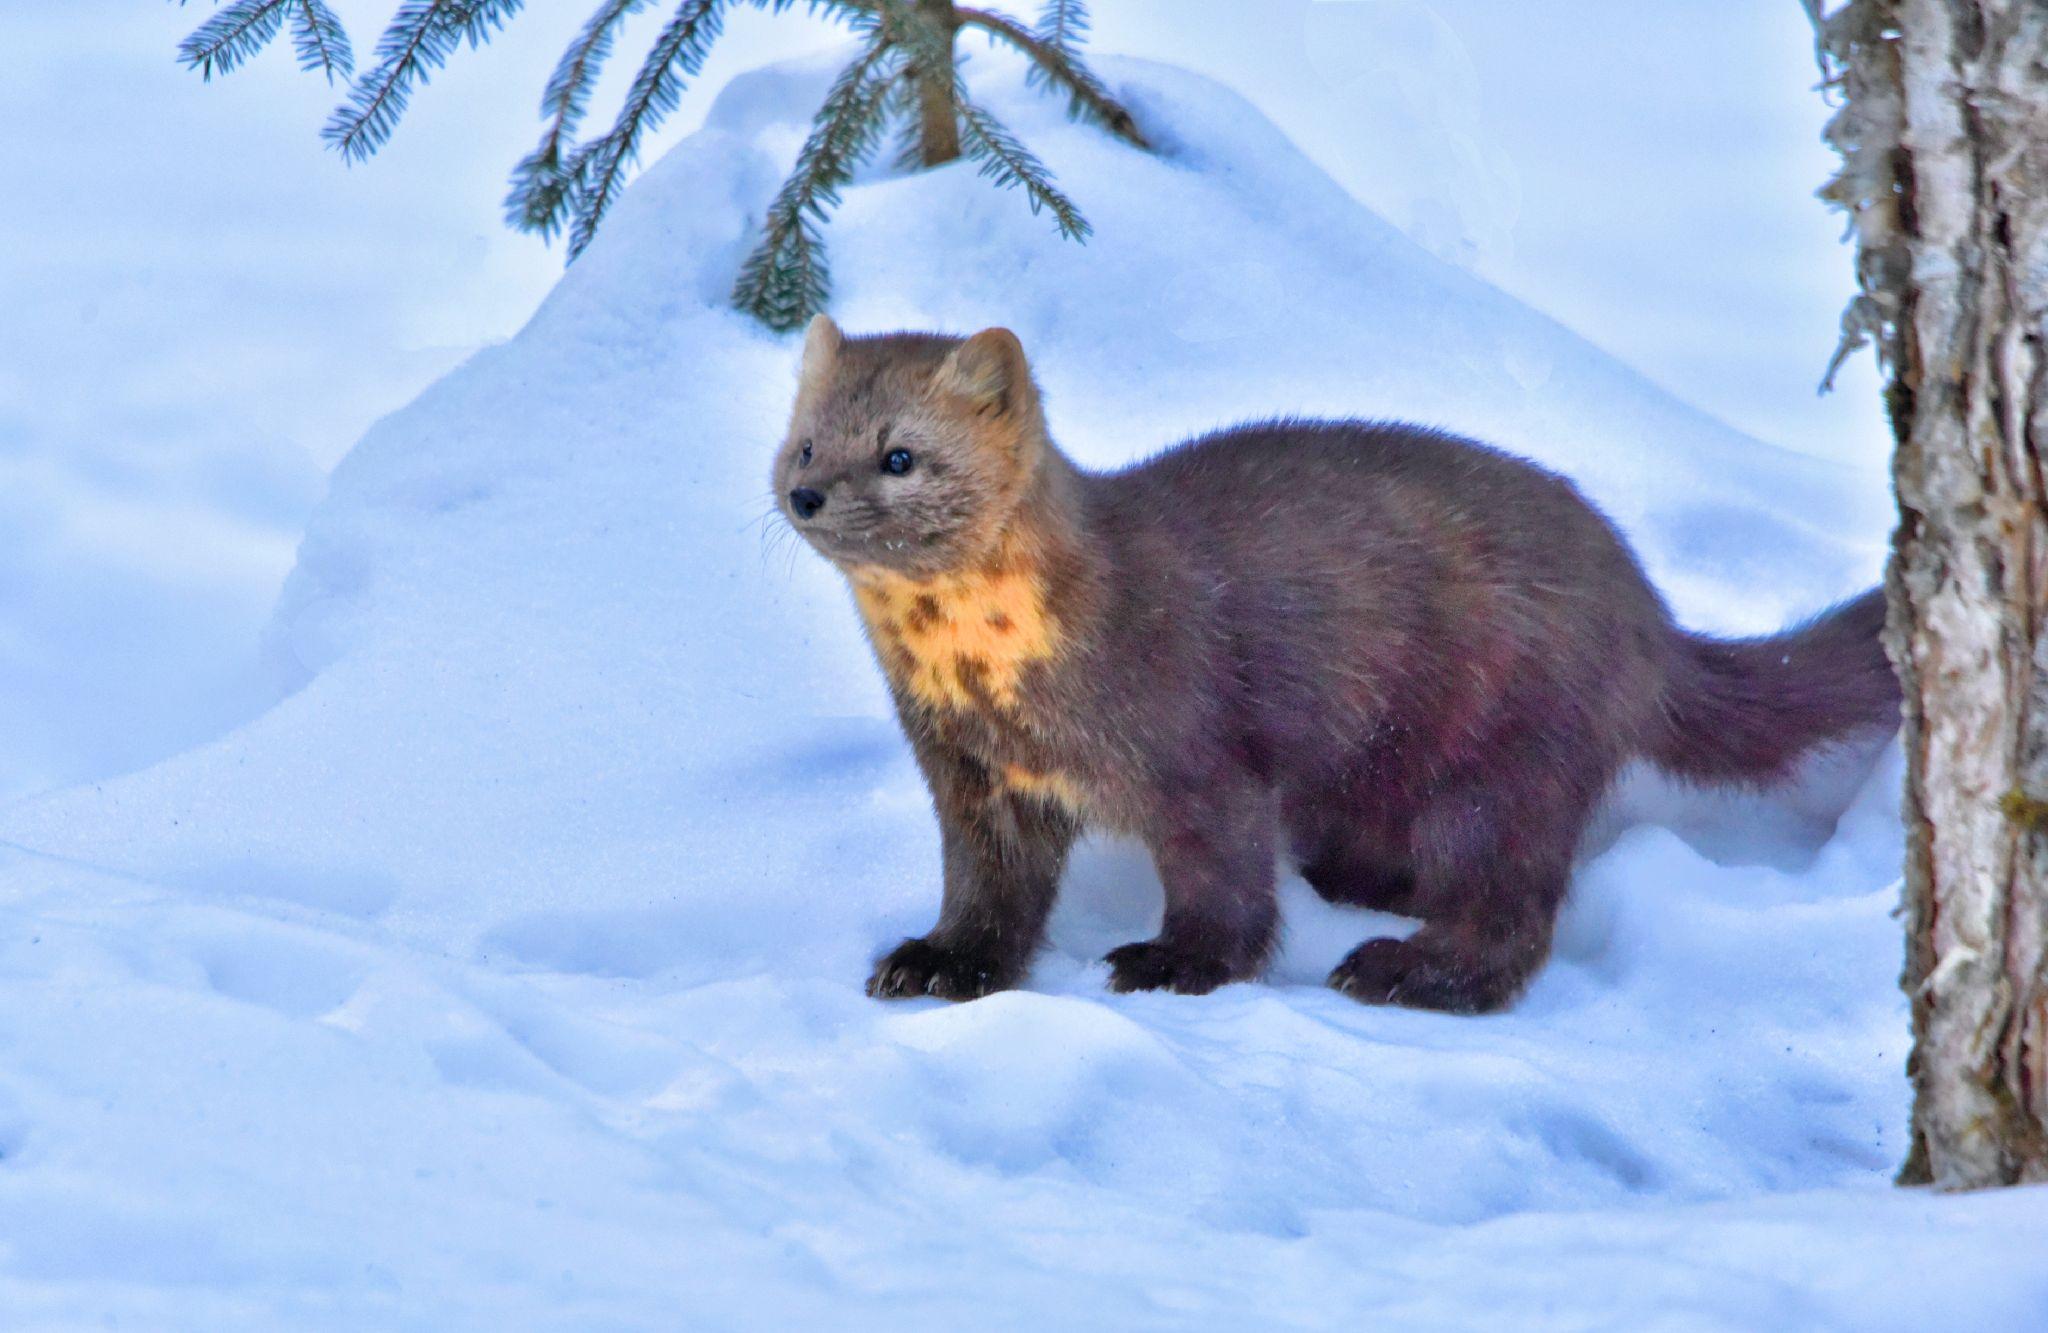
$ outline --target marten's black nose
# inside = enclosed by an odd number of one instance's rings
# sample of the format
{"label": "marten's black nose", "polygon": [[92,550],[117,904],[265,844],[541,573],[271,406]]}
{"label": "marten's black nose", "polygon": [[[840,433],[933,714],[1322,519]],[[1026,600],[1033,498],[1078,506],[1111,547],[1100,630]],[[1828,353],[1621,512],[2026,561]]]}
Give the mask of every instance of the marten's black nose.
{"label": "marten's black nose", "polygon": [[800,487],[792,490],[788,496],[791,507],[800,519],[809,519],[825,505],[826,498],[820,491],[807,487]]}

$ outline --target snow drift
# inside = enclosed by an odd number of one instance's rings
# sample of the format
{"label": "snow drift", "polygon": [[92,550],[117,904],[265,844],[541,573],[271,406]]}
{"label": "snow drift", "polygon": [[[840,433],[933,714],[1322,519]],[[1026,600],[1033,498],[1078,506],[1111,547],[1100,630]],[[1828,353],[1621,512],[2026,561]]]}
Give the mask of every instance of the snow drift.
{"label": "snow drift", "polygon": [[[785,414],[796,351],[725,308],[732,273],[832,68],[782,65],[733,84],[705,125],[646,175],[529,326],[376,427],[337,470],[273,621],[269,660],[287,697],[242,730],[134,777],[1,812],[0,1307],[39,1320],[566,1326],[898,1325],[906,1318],[1118,1327],[1240,1323],[1837,1325],[2016,1324],[2048,1303],[2048,1269],[2017,1236],[2048,1221],[2048,1195],[1938,1200],[1886,1187],[1904,1139],[1904,1003],[1897,991],[1895,760],[1848,774],[1854,800],[1732,804],[1655,792],[1578,878],[1555,961],[1513,1013],[1482,1020],[1363,1008],[1315,984],[1346,948],[1389,923],[1284,890],[1287,942],[1269,981],[1198,998],[1105,994],[1100,953],[1152,930],[1158,889],[1133,848],[1097,843],[1077,861],[1031,988],[962,1007],[868,1002],[859,991],[873,952],[928,923],[936,902],[936,829],[837,577],[764,527],[766,469]],[[1691,411],[1556,325],[1422,251],[1346,197],[1232,94],[1169,68],[1102,62],[1166,152],[1147,158],[1061,119],[998,61],[976,69],[997,108],[1054,167],[1098,230],[1075,247],[963,167],[859,184],[830,229],[839,316],[847,328],[1012,326],[1037,361],[1057,438],[1082,462],[1111,465],[1214,424],[1281,411],[1403,417],[1462,429],[1567,471],[1622,524],[1689,625],[1766,630],[1870,582],[1885,525],[1872,481],[1759,444]]]}

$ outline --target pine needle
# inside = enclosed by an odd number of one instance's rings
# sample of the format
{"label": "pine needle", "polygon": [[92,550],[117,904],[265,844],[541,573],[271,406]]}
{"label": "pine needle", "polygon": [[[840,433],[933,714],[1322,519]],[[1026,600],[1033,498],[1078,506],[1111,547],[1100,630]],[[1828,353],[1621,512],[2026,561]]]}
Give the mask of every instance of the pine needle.
{"label": "pine needle", "polygon": [[647,55],[610,132],[578,150],[569,166],[576,212],[569,243],[569,259],[573,260],[586,248],[623,186],[626,169],[637,161],[638,143],[678,105],[685,79],[696,76],[722,27],[723,0],[683,0]]}
{"label": "pine needle", "polygon": [[1090,28],[1090,18],[1085,0],[1049,0],[1043,7],[1035,31],[1041,42],[1071,58],[1076,55]]}
{"label": "pine needle", "polygon": [[180,43],[179,56],[187,65],[197,69],[208,82],[216,74],[225,75],[256,55],[276,37],[283,23],[290,0],[237,0],[208,19]]}
{"label": "pine needle", "polygon": [[378,42],[375,67],[353,84],[346,103],[333,113],[322,135],[349,162],[365,161],[388,141],[408,105],[414,85],[425,83],[433,71],[440,68],[465,39],[472,48],[482,45],[522,7],[523,0],[410,0],[400,5]]}
{"label": "pine needle", "polygon": [[[797,7],[841,21],[864,41],[864,51],[832,84],[790,175],[766,211],[760,243],[741,268],[732,299],[776,329],[794,328],[823,307],[831,289],[821,231],[845,184],[892,124],[901,127],[900,166],[914,167],[922,156],[919,96],[911,81],[928,68],[950,79],[961,149],[995,185],[1023,190],[1033,213],[1050,212],[1061,236],[1083,241],[1091,228],[1040,160],[986,109],[967,100],[950,31],[908,0],[670,0],[677,6],[645,56],[608,131],[586,142],[575,142],[621,27],[652,0],[596,0],[596,6],[559,58],[541,95],[542,137],[511,173],[504,204],[508,225],[550,239],[567,229],[570,260],[583,253],[620,195],[645,143],[677,106],[687,84],[700,73],[731,5],[743,3],[776,15]],[[351,41],[332,0],[231,0],[179,44],[180,58],[207,78],[232,71],[264,49],[288,24],[300,67],[349,84],[346,98],[324,125],[322,137],[350,163],[364,161],[388,143],[416,91],[463,45],[482,47],[522,9],[524,0],[398,0],[367,69],[358,73]],[[1090,25],[1086,0],[1044,0],[1035,28],[996,11],[955,6],[954,18],[1026,53],[1033,85],[1066,92],[1071,116],[1097,123],[1141,147],[1147,145],[1129,114],[1081,63],[1078,51]]]}
{"label": "pine needle", "polygon": [[550,241],[561,229],[565,216],[574,205],[575,178],[565,165],[571,139],[587,110],[592,87],[612,52],[617,26],[627,17],[645,7],[649,0],[604,0],[561,56],[543,92],[541,109],[549,120],[538,146],[514,168],[505,205],[508,221],[516,229],[536,233]]}
{"label": "pine needle", "polygon": [[354,59],[351,43],[343,24],[324,0],[292,0],[292,22],[294,46],[301,70],[320,72],[331,85],[337,78],[347,80],[354,75]]}
{"label": "pine needle", "polygon": [[1130,113],[1080,61],[1072,44],[1085,34],[1088,24],[1085,6],[1074,0],[1053,0],[1035,33],[1002,13],[965,7],[957,9],[964,23],[979,28],[1017,49],[1031,60],[1026,82],[1063,91],[1068,95],[1068,113],[1071,119],[1098,125],[1135,146],[1150,149],[1150,145]]}
{"label": "pine needle", "polygon": [[766,212],[762,242],[743,264],[733,294],[734,304],[777,331],[792,331],[824,308],[830,293],[830,274],[823,257],[821,226],[839,199],[839,191],[881,138],[891,91],[900,74],[893,45],[880,41],[839,75],[822,103],[793,170]]}
{"label": "pine needle", "polygon": [[979,174],[1003,188],[1023,188],[1033,214],[1043,210],[1051,213],[1061,237],[1080,241],[1092,234],[1092,228],[1073,203],[1055,187],[1050,171],[989,112],[968,99],[962,89],[957,98],[966,155],[979,162]]}

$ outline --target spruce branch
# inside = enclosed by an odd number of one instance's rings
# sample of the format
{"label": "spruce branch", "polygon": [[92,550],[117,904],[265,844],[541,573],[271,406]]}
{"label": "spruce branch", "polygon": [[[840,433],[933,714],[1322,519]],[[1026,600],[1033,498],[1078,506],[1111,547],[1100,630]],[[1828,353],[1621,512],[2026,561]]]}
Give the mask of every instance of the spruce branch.
{"label": "spruce branch", "polygon": [[[1032,61],[1028,80],[1042,81],[1065,92],[1069,100],[1068,112],[1071,118],[1099,125],[1137,147],[1149,150],[1151,146],[1129,112],[1078,59],[1071,48],[1025,28],[1004,14],[962,6],[956,11],[964,25],[976,27],[1016,48]],[[1078,38],[1086,29],[1086,8],[1070,0],[1065,17],[1067,26],[1060,30],[1068,39]],[[1062,7],[1055,0],[1048,12]]]}
{"label": "spruce branch", "polygon": [[604,0],[563,54],[542,94],[542,111],[554,119],[550,129],[555,138],[565,141],[577,128],[586,111],[592,85],[612,52],[616,26],[626,17],[645,7],[649,0]]}
{"label": "spruce branch", "polygon": [[1062,238],[1085,241],[1093,229],[1073,203],[1055,187],[1050,171],[990,113],[967,98],[962,89],[958,101],[966,155],[980,163],[978,174],[1004,188],[1022,187],[1032,212],[1049,211]]}
{"label": "spruce branch", "polygon": [[645,7],[648,0],[604,0],[560,58],[544,90],[540,107],[548,122],[537,148],[515,166],[505,204],[508,222],[517,229],[536,233],[551,241],[574,203],[575,178],[565,164],[572,138],[587,110],[592,86],[612,52],[617,28],[623,19]]}
{"label": "spruce branch", "polygon": [[302,71],[320,71],[331,85],[337,77],[348,81],[354,74],[354,57],[350,40],[342,23],[324,0],[293,0],[292,21],[294,47]]}
{"label": "spruce branch", "polygon": [[[580,256],[616,202],[646,142],[678,104],[687,84],[699,75],[733,5],[746,4],[774,15],[803,7],[843,23],[863,42],[861,52],[832,84],[795,165],[764,216],[761,241],[738,275],[732,299],[774,328],[792,328],[823,306],[830,289],[821,231],[845,184],[892,124],[904,127],[901,166],[932,165],[965,153],[994,184],[1022,189],[1034,213],[1050,210],[1062,236],[1083,240],[1091,229],[1041,161],[986,109],[967,101],[955,48],[958,30],[971,25],[1026,54],[1032,86],[1064,91],[1072,116],[1099,124],[1140,146],[1147,144],[1129,114],[1078,59],[1089,21],[1085,0],[1045,0],[1035,28],[993,10],[959,7],[950,0],[667,0],[675,8],[648,51],[609,130],[578,142],[594,91],[627,19],[651,6],[651,0],[585,0],[596,5],[559,58],[539,100],[543,130],[535,147],[512,170],[503,206],[510,226],[549,238],[566,229],[570,260]],[[483,46],[524,7],[523,0],[397,0],[366,70],[360,71],[334,0],[216,0],[220,9],[180,44],[181,57],[208,78],[238,68],[289,27],[301,67],[348,83],[346,98],[323,126],[322,137],[350,163],[365,160],[390,141],[414,93],[466,43]]]}
{"label": "spruce branch", "polygon": [[896,74],[887,93],[883,113],[885,123],[896,126],[895,146],[890,159],[896,171],[907,173],[917,170],[922,166],[923,150],[915,77],[906,66]]}
{"label": "spruce branch", "polygon": [[473,50],[485,44],[523,8],[524,0],[466,0],[454,7],[462,33]]}
{"label": "spruce branch", "polygon": [[[814,16],[822,14],[846,23],[857,31],[865,33],[873,30],[879,23],[881,12],[888,7],[890,0],[802,0],[806,11]],[[750,0],[757,7],[764,8],[772,14],[779,14],[795,7],[799,0]]]}
{"label": "spruce branch", "polygon": [[610,132],[579,149],[568,167],[576,214],[569,241],[568,257],[573,260],[586,248],[623,186],[625,170],[636,161],[640,139],[655,128],[678,104],[685,79],[696,76],[722,27],[724,0],[683,0],[645,58]]}
{"label": "spruce branch", "polygon": [[1035,35],[1048,46],[1073,58],[1089,31],[1091,23],[1085,0],[1047,0],[1035,29]]}
{"label": "spruce branch", "polygon": [[388,141],[408,104],[414,85],[425,83],[433,71],[443,67],[458,45],[466,40],[472,48],[482,45],[522,7],[522,0],[409,0],[401,5],[379,39],[376,50],[377,65],[353,84],[346,103],[334,112],[321,134],[349,162],[365,161]]}
{"label": "spruce branch", "polygon": [[281,28],[289,0],[239,0],[213,15],[180,43],[179,56],[188,66],[198,69],[208,82],[217,73],[224,75],[255,56],[275,38]]}
{"label": "spruce branch", "polygon": [[883,39],[840,74],[823,101],[793,169],[766,212],[761,243],[742,265],[733,293],[734,304],[777,331],[792,331],[825,307],[830,291],[830,276],[822,252],[821,227],[856,167],[872,152],[881,134],[892,92],[904,75],[894,43]]}

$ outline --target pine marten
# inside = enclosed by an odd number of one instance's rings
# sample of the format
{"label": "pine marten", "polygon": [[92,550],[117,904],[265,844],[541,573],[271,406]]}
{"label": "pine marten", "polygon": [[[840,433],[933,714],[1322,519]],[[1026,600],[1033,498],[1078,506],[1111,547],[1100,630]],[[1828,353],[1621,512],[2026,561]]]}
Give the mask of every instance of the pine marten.
{"label": "pine marten", "polygon": [[1198,993],[1259,974],[1275,938],[1277,860],[1286,854],[1323,898],[1420,917],[1412,937],[1367,940],[1336,967],[1329,984],[1362,1001],[1471,1013],[1509,1004],[1545,959],[1581,830],[1624,763],[1638,756],[1689,780],[1769,784],[1816,745],[1898,721],[1898,685],[1880,644],[1882,598],[1873,590],[1775,638],[1721,641],[1680,630],[1617,530],[1564,479],[1526,461],[1440,431],[1382,422],[1278,420],[1221,430],[1110,474],[1083,471],[1055,447],[1020,340],[1002,328],[963,339],[914,333],[849,338],[823,315],[808,327],[791,425],[772,472],[775,495],[795,530],[845,574],[938,812],[944,889],[937,926],[879,959],[869,994],[967,999],[1018,984],[1040,940],[1070,846],[1085,825],[1136,835],[1153,854],[1166,897],[1161,932],[1108,954],[1112,987]]}

